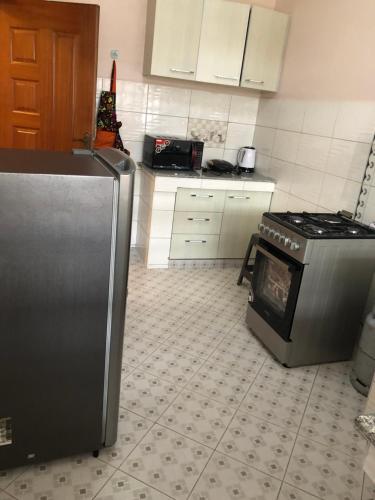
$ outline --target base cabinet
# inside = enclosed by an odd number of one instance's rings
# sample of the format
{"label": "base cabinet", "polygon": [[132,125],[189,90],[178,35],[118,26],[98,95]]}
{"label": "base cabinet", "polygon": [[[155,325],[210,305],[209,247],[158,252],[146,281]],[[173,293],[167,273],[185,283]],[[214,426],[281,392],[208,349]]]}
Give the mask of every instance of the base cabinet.
{"label": "base cabinet", "polygon": [[179,188],[177,192],[172,234],[170,254],[170,259],[240,259],[244,257],[248,243],[252,234],[256,232],[263,213],[269,210],[272,193],[260,191],[219,191],[195,190]]}
{"label": "base cabinet", "polygon": [[261,219],[263,213],[269,209],[271,197],[271,193],[239,191],[227,191],[226,194],[218,250],[218,258],[243,258],[246,252],[246,249],[252,234],[258,232],[258,225]]}

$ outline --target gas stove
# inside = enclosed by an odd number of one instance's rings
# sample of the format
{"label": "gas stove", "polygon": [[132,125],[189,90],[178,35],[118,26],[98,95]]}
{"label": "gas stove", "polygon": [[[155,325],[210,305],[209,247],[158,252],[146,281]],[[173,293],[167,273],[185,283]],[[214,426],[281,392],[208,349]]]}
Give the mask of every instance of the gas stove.
{"label": "gas stove", "polygon": [[322,239],[330,239],[375,238],[375,230],[357,222],[340,213],[335,214],[329,213],[309,213],[305,212],[299,213],[283,212],[285,213],[270,213],[266,214],[268,218],[288,227],[305,238]]}

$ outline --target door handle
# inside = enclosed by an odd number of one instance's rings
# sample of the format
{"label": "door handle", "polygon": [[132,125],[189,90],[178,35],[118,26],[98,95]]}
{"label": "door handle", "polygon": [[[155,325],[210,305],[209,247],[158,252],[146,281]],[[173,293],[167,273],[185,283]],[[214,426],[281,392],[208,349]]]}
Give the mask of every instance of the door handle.
{"label": "door handle", "polygon": [[192,197],[207,198],[213,198],[213,195],[211,194],[206,195],[194,194],[189,195]]}
{"label": "door handle", "polygon": [[211,220],[208,218],[189,218],[186,220],[191,221],[207,222]]}
{"label": "door handle", "polygon": [[264,80],[260,80],[248,78],[247,78],[243,81],[248,82],[259,84],[264,84]]}
{"label": "door handle", "polygon": [[248,196],[238,196],[230,195],[229,198],[232,199],[250,199],[250,197]]}
{"label": "door handle", "polygon": [[205,240],[185,240],[186,243],[194,243],[203,244],[208,242]]}
{"label": "door handle", "polygon": [[224,79],[237,81],[238,79],[238,77],[224,76],[226,75],[215,74],[214,77],[220,79]]}
{"label": "door handle", "polygon": [[193,74],[196,73],[192,70],[187,70],[176,68],[170,68],[171,73],[172,72],[175,72],[187,74]]}

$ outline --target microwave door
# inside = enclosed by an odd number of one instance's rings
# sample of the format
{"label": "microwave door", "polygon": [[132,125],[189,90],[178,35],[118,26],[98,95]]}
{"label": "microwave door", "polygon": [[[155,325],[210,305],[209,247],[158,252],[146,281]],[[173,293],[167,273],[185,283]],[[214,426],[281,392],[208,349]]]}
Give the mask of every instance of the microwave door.
{"label": "microwave door", "polygon": [[253,302],[251,306],[275,331],[279,335],[285,340],[289,340],[291,328],[304,266],[266,243],[260,243],[256,248],[256,253],[252,283]]}

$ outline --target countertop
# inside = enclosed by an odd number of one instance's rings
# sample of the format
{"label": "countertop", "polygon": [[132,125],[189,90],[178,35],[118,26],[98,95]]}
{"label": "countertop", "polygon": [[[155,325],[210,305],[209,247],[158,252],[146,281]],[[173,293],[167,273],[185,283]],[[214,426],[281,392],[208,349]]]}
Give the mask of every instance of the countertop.
{"label": "countertop", "polygon": [[240,175],[227,173],[223,174],[218,174],[210,171],[204,172],[202,170],[196,171],[180,171],[166,170],[152,169],[138,162],[138,164],[141,168],[155,177],[178,178],[201,179],[233,181],[256,182],[275,183],[274,179],[262,175],[256,172],[249,174],[244,174]]}

